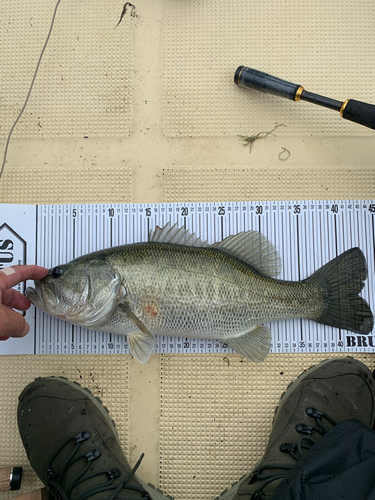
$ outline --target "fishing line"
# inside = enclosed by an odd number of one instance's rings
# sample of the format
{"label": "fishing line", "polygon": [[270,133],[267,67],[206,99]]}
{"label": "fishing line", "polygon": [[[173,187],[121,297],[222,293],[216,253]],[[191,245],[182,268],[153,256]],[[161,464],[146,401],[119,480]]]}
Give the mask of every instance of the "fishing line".
{"label": "fishing line", "polygon": [[4,155],[3,159],[2,166],[0,173],[0,179],[1,179],[5,165],[6,161],[8,148],[11,136],[15,127],[16,126],[24,111],[28,102],[39,68],[43,55],[49,41],[56,15],[58,6],[59,6],[61,0],[58,0],[55,7],[50,27],[46,40],[41,52],[35,71],[28,93],[24,104],[10,131],[6,142]]}

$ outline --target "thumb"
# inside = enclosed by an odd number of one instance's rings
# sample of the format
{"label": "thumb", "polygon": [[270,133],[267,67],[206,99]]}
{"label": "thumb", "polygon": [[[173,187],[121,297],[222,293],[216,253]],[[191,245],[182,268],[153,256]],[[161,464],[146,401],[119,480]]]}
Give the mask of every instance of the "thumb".
{"label": "thumb", "polygon": [[0,340],[4,337],[22,337],[26,335],[29,330],[29,326],[25,320],[23,315],[5,306],[0,305]]}

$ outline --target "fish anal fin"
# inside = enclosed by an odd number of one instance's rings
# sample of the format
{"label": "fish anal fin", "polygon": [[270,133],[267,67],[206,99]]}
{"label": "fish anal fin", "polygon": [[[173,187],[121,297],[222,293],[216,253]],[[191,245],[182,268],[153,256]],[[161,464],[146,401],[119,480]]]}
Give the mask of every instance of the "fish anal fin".
{"label": "fish anal fin", "polygon": [[225,341],[227,345],[228,345],[238,353],[251,360],[258,363],[264,361],[269,352],[271,344],[271,331],[267,326],[257,325],[255,328],[247,332],[243,335],[239,337],[227,339]]}
{"label": "fish anal fin", "polygon": [[136,333],[127,336],[130,352],[138,362],[142,363],[146,363],[151,355],[154,351],[155,347],[155,336],[150,337],[150,335],[142,333]]}

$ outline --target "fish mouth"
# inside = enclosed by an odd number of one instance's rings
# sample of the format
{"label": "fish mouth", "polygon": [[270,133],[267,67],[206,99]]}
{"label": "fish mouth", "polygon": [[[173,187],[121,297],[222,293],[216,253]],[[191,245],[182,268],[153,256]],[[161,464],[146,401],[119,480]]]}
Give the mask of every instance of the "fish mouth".
{"label": "fish mouth", "polygon": [[59,300],[57,292],[52,282],[48,283],[44,281],[43,284],[39,281],[34,281],[35,287],[28,287],[25,292],[25,295],[32,304],[42,310],[50,314],[54,314],[54,312],[59,303]]}
{"label": "fish mouth", "polygon": [[35,307],[43,308],[44,304],[43,299],[41,292],[41,288],[39,282],[35,282],[35,288],[33,287],[27,287],[25,293],[25,295]]}

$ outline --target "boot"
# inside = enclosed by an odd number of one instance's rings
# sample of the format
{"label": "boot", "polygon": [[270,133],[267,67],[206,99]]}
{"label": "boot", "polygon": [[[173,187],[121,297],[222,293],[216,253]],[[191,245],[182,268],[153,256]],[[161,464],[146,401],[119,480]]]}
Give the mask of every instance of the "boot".
{"label": "boot", "polygon": [[340,421],[355,418],[372,428],[374,421],[375,382],[371,372],[362,362],[349,358],[328,360],[310,368],[289,385],[288,389],[281,397],[279,405],[276,409],[271,432],[264,456],[253,471],[220,495],[220,500],[268,500],[278,485],[301,456],[309,450],[323,435]]}
{"label": "boot", "polygon": [[52,495],[60,500],[98,500],[119,498],[129,500],[143,499],[162,500],[172,499],[150,485],[146,485],[136,477],[135,473],[141,462],[143,454],[133,468],[129,464],[121,448],[113,421],[109,417],[108,412],[99,399],[92,396],[89,390],[81,388],[79,384],[70,382],[66,379],[49,377],[37,379],[26,387],[19,397],[18,414],[18,425],[23,444],[32,467]]}

